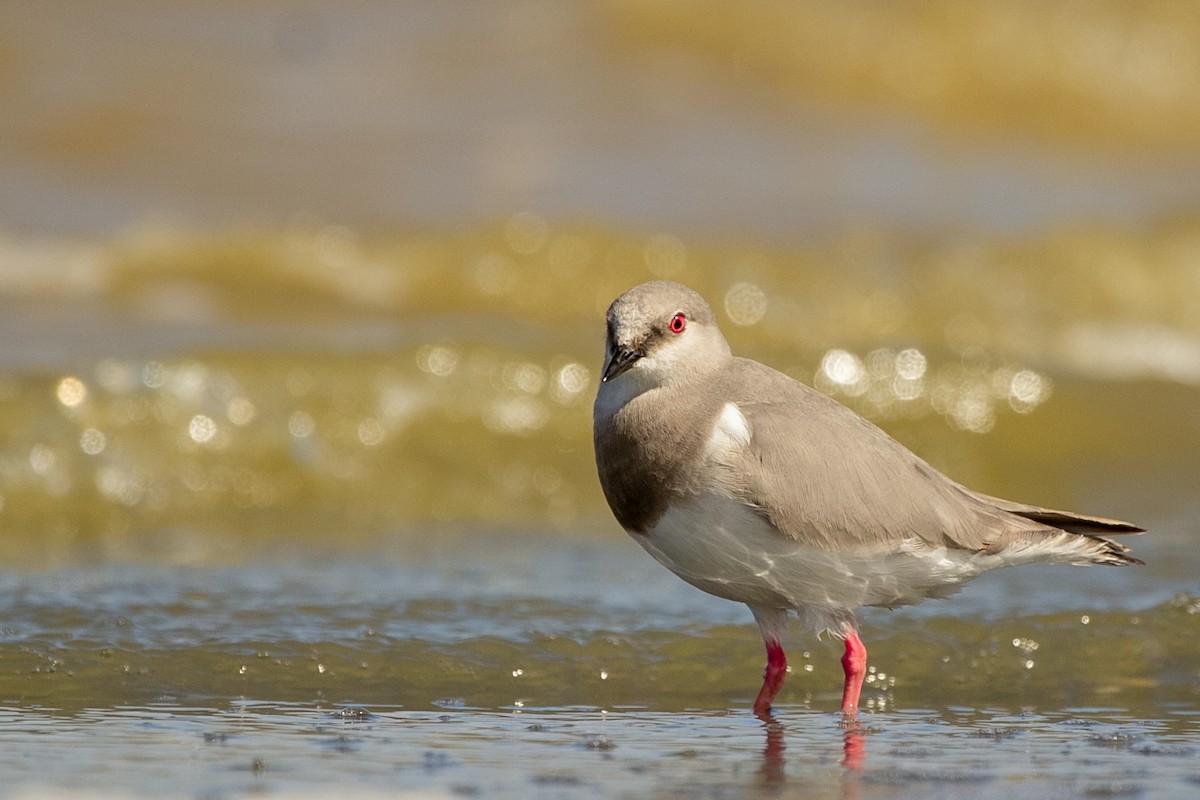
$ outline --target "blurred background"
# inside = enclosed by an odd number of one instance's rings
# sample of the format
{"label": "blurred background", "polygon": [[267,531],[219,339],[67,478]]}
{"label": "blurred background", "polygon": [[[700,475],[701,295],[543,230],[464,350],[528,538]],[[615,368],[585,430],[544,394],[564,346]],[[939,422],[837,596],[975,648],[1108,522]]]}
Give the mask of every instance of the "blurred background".
{"label": "blurred background", "polygon": [[1130,2],[702,2],[663,0],[440,2],[134,2],[117,4],[8,2],[0,6],[0,561],[15,567],[118,561],[213,564],[302,550],[370,552],[394,533],[532,531],[620,538],[595,481],[589,428],[607,303],[630,285],[656,276],[684,281],[709,297],[737,351],[769,362],[858,409],[961,482],[1020,500],[1133,519],[1160,530],[1156,548],[1195,540],[1200,432],[1200,11],[1192,4]]}

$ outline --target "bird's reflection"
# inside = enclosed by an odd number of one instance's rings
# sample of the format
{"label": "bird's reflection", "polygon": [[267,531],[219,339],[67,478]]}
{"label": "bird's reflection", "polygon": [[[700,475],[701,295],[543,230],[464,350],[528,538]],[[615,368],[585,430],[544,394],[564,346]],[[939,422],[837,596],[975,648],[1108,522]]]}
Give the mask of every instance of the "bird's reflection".
{"label": "bird's reflection", "polygon": [[843,756],[842,765],[848,769],[856,772],[861,771],[865,764],[866,752],[863,728],[857,719],[853,717],[843,720]]}
{"label": "bird's reflection", "polygon": [[[785,773],[786,727],[777,719],[768,717],[763,720],[764,742],[761,765],[758,771],[761,786],[765,789],[778,789],[784,785],[786,777]],[[846,800],[854,800],[858,795],[858,780],[866,761],[866,741],[864,728],[855,717],[842,720],[842,759],[840,763],[845,769],[842,797]]]}
{"label": "bird's reflection", "polygon": [[786,748],[784,737],[784,725],[776,719],[768,719],[764,721],[765,741],[762,764],[759,773],[761,785],[766,788],[777,787],[783,783],[785,776],[785,765],[784,752]]}

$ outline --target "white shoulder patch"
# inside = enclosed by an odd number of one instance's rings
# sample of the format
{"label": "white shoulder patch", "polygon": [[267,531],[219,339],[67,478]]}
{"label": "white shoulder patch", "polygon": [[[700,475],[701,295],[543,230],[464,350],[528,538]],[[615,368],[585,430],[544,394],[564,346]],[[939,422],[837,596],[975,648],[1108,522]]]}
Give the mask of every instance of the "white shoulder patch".
{"label": "white shoulder patch", "polygon": [[751,439],[751,430],[748,422],[744,415],[735,403],[727,402],[723,407],[715,423],[707,444],[707,449],[710,454],[719,454],[734,449],[748,446]]}

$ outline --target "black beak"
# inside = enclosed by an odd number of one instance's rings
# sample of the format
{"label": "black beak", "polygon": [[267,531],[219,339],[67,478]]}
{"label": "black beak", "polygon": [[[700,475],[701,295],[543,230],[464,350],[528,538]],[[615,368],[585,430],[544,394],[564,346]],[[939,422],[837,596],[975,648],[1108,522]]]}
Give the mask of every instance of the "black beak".
{"label": "black beak", "polygon": [[614,349],[612,357],[605,365],[602,382],[615,378],[628,370],[643,354],[638,350],[617,345]]}

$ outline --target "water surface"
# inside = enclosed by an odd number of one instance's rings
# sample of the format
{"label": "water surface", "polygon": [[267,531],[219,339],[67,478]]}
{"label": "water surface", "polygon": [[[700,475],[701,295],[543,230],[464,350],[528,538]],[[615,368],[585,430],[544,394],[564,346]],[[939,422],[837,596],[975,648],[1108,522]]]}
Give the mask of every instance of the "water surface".
{"label": "water surface", "polygon": [[1191,575],[1154,583],[1132,570],[1072,569],[995,572],[956,598],[905,612],[868,614],[863,634],[871,653],[860,726],[845,731],[835,713],[840,690],[839,648],[795,630],[789,640],[792,669],[773,724],[765,725],[748,713],[762,665],[762,646],[744,608],[694,592],[621,539],[573,542],[543,535],[501,536],[494,534],[397,538],[380,544],[371,560],[275,556],[245,565],[194,567],[119,565],[3,574],[0,761],[10,797],[99,786],[115,796],[335,795],[349,788],[382,795],[431,792],[436,796],[626,796],[630,793],[770,795],[780,790],[814,792],[821,796],[1042,796],[1113,791],[1185,797],[1196,788],[1200,722],[1196,701],[1200,608]]}

